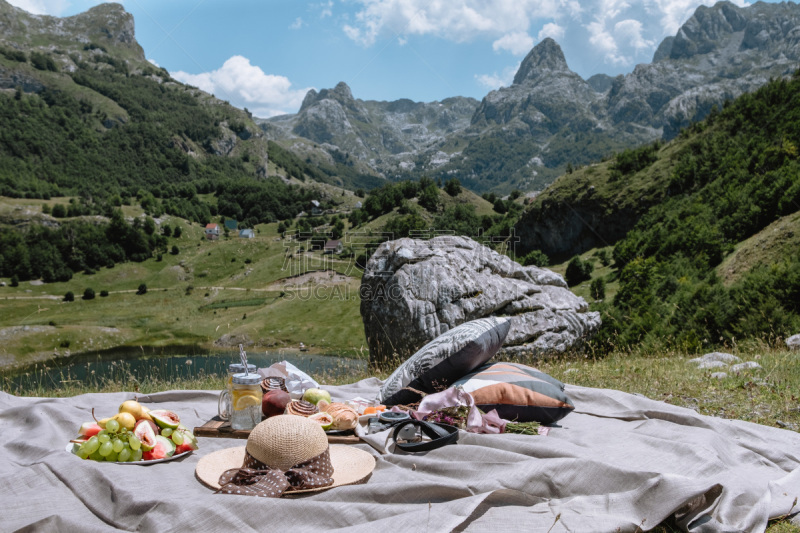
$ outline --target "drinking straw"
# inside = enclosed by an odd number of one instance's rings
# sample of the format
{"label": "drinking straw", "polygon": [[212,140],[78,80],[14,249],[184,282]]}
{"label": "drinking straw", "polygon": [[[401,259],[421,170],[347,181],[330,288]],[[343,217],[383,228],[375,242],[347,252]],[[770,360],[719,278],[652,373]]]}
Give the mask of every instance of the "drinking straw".
{"label": "drinking straw", "polygon": [[249,375],[248,369],[247,358],[246,353],[243,348],[243,344],[239,344],[240,358],[245,370],[245,375]]}

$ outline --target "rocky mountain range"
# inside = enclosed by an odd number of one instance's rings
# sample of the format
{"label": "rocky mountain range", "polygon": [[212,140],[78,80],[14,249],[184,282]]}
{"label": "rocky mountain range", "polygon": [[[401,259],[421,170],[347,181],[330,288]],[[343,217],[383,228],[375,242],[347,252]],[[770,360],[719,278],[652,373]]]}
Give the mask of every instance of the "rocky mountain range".
{"label": "rocky mountain range", "polygon": [[548,38],[536,45],[522,62],[512,84],[487,94],[481,102],[459,96],[432,103],[363,101],[354,98],[344,82],[333,89],[309,92],[298,114],[272,118],[261,122],[269,138],[290,143],[302,138],[315,142],[325,151],[345,151],[388,179],[427,175],[438,178],[458,177],[461,182],[476,191],[540,190],[571,166],[589,163],[619,150],[661,138],[670,140],[685,126],[706,116],[712,108],[763,85],[771,78],[791,75],[798,67],[800,56],[800,6],[793,3],[768,4],[760,2],[744,8],[723,1],[712,7],[701,6],[679,31],[659,44],[651,63],[637,65],[631,73],[613,78],[602,74],[584,80],[569,68],[559,44]]}

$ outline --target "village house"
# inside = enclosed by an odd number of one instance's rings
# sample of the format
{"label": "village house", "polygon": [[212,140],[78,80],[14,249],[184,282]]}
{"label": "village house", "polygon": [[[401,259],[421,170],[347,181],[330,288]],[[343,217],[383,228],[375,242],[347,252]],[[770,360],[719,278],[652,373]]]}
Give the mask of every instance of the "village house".
{"label": "village house", "polygon": [[205,228],[205,233],[206,239],[211,240],[215,240],[219,238],[220,232],[219,225],[215,223],[208,223]]}
{"label": "village house", "polygon": [[241,229],[239,233],[239,237],[242,238],[251,239],[255,237],[254,230],[252,229]]}
{"label": "village house", "polygon": [[341,240],[328,240],[324,246],[323,251],[324,254],[341,254],[343,250],[343,245]]}

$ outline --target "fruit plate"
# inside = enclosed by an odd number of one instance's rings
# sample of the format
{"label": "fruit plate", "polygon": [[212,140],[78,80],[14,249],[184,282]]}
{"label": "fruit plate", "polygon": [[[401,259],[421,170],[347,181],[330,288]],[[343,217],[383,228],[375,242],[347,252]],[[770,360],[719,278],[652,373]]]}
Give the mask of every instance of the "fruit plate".
{"label": "fruit plate", "polygon": [[[161,459],[147,460],[143,460],[132,462],[113,462],[113,464],[132,465],[147,465],[171,461],[191,454],[193,450],[189,450],[180,454]],[[73,443],[68,443],[65,449],[68,453],[78,456],[75,453],[80,445]],[[92,461],[96,463],[101,461]]]}

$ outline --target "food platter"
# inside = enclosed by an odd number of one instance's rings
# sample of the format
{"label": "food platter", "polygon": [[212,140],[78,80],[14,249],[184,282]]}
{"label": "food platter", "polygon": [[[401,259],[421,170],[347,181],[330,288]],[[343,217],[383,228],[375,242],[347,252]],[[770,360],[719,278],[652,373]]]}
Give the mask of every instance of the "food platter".
{"label": "food platter", "polygon": [[[113,464],[132,465],[148,465],[171,461],[180,458],[184,457],[192,453],[193,449],[183,453],[160,459],[146,460],[123,462],[113,462]],[[65,449],[69,454],[77,456],[75,453],[80,445],[76,443],[68,443]]]}
{"label": "food platter", "polygon": [[[233,430],[228,421],[222,421],[217,415],[201,426],[195,427],[193,431],[194,435],[200,437],[225,438],[248,439],[251,430]],[[326,432],[329,444],[356,444],[360,442],[360,438],[354,434],[353,430],[335,430]]]}

